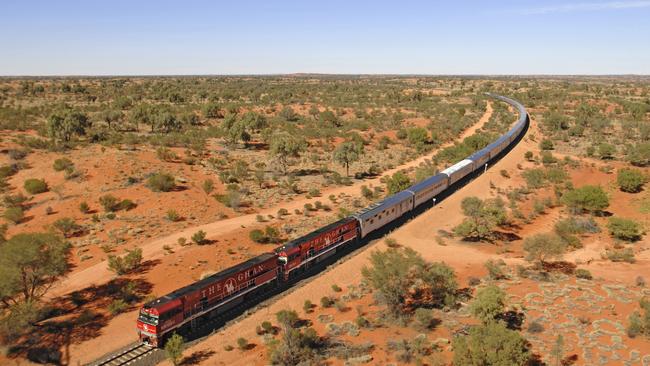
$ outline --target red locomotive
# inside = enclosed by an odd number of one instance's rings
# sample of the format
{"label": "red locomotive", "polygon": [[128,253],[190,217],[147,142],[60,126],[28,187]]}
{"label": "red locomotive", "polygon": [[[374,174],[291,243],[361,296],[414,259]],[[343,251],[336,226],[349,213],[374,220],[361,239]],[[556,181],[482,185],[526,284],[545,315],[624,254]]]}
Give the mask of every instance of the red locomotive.
{"label": "red locomotive", "polygon": [[275,286],[278,281],[285,281],[314,261],[318,261],[334,253],[336,248],[357,238],[357,219],[347,218],[326,226],[277,248],[274,253],[266,253],[218,273],[145,304],[140,311],[137,326],[140,340],[155,346],[162,346],[167,335],[178,329],[191,323],[191,321],[205,314],[216,310],[223,312],[241,303],[249,295],[269,286]]}
{"label": "red locomotive", "polygon": [[304,236],[289,242],[280,247],[275,250],[282,265],[285,280],[291,277],[305,269],[313,262],[317,262],[335,253],[335,249],[341,245],[357,238],[358,221],[354,218],[348,217],[318,229]]}
{"label": "red locomotive", "polygon": [[166,336],[172,331],[188,324],[193,320],[211,311],[218,309],[224,311],[242,302],[247,295],[274,283],[278,277],[279,266],[277,256],[272,253],[265,253],[194,283],[155,300],[145,304],[141,309],[137,325],[140,340],[155,346],[162,345]]}

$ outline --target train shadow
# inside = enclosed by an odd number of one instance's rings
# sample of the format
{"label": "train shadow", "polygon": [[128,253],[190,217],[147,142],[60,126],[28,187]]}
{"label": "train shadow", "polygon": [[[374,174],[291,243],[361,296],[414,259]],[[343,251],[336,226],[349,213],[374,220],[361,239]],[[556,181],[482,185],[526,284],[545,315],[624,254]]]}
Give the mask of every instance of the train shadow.
{"label": "train shadow", "polygon": [[115,310],[115,316],[119,313],[137,309],[136,305],[150,293],[153,287],[151,283],[142,279],[117,278],[103,285],[91,286],[54,299],[44,308],[40,312],[38,319],[28,333],[15,340],[9,348],[7,356],[11,358],[21,356],[35,363],[65,365],[69,364],[70,346],[98,337],[113,315],[104,310],[113,308],[118,309],[114,302],[119,299],[124,302],[119,304],[119,311]]}

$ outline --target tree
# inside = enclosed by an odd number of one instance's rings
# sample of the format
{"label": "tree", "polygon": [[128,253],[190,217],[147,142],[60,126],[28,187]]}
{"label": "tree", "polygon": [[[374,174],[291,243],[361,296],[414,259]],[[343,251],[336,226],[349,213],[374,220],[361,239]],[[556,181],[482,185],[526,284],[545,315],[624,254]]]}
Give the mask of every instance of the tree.
{"label": "tree", "polygon": [[279,115],[284,119],[289,122],[293,122],[298,121],[299,117],[299,115],[289,106],[284,106],[284,108],[280,111]]}
{"label": "tree", "polygon": [[272,155],[276,157],[282,166],[284,174],[286,175],[290,157],[299,157],[301,152],[305,150],[307,146],[307,142],[303,139],[298,138],[285,132],[281,132],[272,136],[270,144],[270,151]]}
{"label": "tree", "polygon": [[484,201],[476,197],[467,197],[461,202],[461,206],[466,217],[463,222],[453,229],[454,233],[457,235],[470,240],[476,240],[491,239],[494,229],[498,225],[503,225],[507,220],[507,216],[504,202],[500,199],[489,199]]}
{"label": "tree", "polygon": [[427,143],[429,143],[429,135],[426,129],[419,127],[414,127],[416,128],[411,128],[407,130],[407,137],[409,144],[416,148],[418,151],[422,151]]}
{"label": "tree", "polygon": [[68,143],[73,135],[83,136],[88,128],[92,125],[86,114],[80,112],[66,107],[65,109],[57,111],[50,115],[47,122],[47,134],[55,140],[59,140]]}
{"label": "tree", "polygon": [[155,114],[152,106],[148,104],[139,104],[130,110],[128,118],[131,123],[135,126],[136,131],[139,130],[139,124],[147,124],[152,125],[153,123],[154,114]]}
{"label": "tree", "polygon": [[610,217],[607,226],[609,231],[612,236],[618,239],[628,241],[636,241],[640,239],[643,233],[642,228],[640,224],[634,220],[616,217]]}
{"label": "tree", "polygon": [[183,127],[180,121],[173,113],[166,111],[161,111],[156,114],[151,124],[151,133],[156,129],[165,133],[167,133],[180,130]]}
{"label": "tree", "polygon": [[341,122],[331,110],[326,110],[320,113],[320,117],[321,121],[326,122],[331,124],[335,127],[341,127]]}
{"label": "tree", "polygon": [[334,151],[333,156],[334,160],[346,168],[346,175],[349,176],[349,170],[350,164],[359,160],[359,156],[363,154],[363,145],[356,144],[350,141],[348,141],[339,145]]}
{"label": "tree", "polygon": [[453,365],[480,366],[486,365],[495,366],[522,366],[528,364],[530,356],[526,340],[517,332],[507,328],[503,322],[492,322],[477,326],[471,328],[467,336],[455,336],[452,343],[454,353],[453,360]]}
{"label": "tree", "polygon": [[542,265],[551,259],[561,258],[566,249],[566,244],[558,235],[550,233],[543,233],[534,235],[525,239],[523,248],[526,253],[526,260],[532,262],[536,262],[541,265]]}
{"label": "tree", "polygon": [[6,306],[15,305],[21,302],[25,303],[39,300],[49,289],[59,277],[66,273],[69,267],[68,258],[71,246],[56,235],[49,233],[21,233],[12,237],[0,246],[0,301]]}
{"label": "tree", "polygon": [[386,182],[389,194],[394,194],[406,189],[412,185],[411,181],[407,175],[400,171],[399,171],[390,176],[387,177]]}
{"label": "tree", "polygon": [[205,118],[221,118],[224,116],[223,115],[220,110],[220,106],[218,104],[214,103],[209,103],[205,105],[204,106],[202,111]]}
{"label": "tree", "polygon": [[390,248],[384,252],[376,251],[371,254],[370,265],[362,267],[362,275],[372,287],[376,289],[382,302],[386,304],[393,315],[400,316],[404,311],[423,306],[442,306],[451,302],[455,293],[457,286],[455,274],[451,268],[443,263],[428,263],[416,252],[409,248],[400,249]]}
{"label": "tree", "polygon": [[471,313],[485,324],[494,321],[497,316],[503,313],[505,305],[506,293],[500,288],[494,285],[490,285],[478,291],[475,299],[470,306]]}
{"label": "tree", "polygon": [[99,115],[99,119],[107,124],[108,128],[111,129],[113,123],[118,121],[122,119],[122,113],[120,110],[116,109],[109,109],[102,111]]}
{"label": "tree", "polygon": [[183,337],[175,333],[167,340],[164,349],[167,357],[174,366],[178,366],[182,358],[182,354],[184,350],[184,341]]}
{"label": "tree", "polygon": [[280,341],[270,342],[270,359],[273,364],[290,365],[297,365],[302,362],[306,362],[313,358],[314,354],[313,349],[317,347],[319,342],[319,337],[313,328],[308,328],[301,332],[300,330],[296,328],[299,319],[297,313],[292,310],[283,310],[275,314],[282,331]]}
{"label": "tree", "polygon": [[600,212],[609,206],[609,200],[607,195],[601,186],[586,185],[567,192],[562,196],[562,201],[572,210],[579,213],[585,211],[595,212]]}
{"label": "tree", "polygon": [[643,174],[642,170],[625,168],[619,170],[617,174],[617,183],[621,191],[632,193],[640,192],[644,185],[647,181],[647,177]]}

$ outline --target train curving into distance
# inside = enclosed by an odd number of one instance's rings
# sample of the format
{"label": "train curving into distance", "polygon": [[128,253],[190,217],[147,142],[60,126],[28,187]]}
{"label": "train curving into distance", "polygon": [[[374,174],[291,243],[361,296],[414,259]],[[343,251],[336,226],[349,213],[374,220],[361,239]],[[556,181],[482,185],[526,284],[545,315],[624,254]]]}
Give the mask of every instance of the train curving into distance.
{"label": "train curving into distance", "polygon": [[147,303],[141,308],[137,322],[137,329],[140,341],[156,346],[162,346],[167,336],[206,314],[219,314],[231,309],[252,295],[279,285],[297,276],[311,265],[328,257],[347,245],[367,236],[428,202],[435,203],[436,197],[448,188],[469,175],[484,168],[504,150],[515,143],[528,127],[529,119],[524,106],[513,99],[488,93],[487,95],[509,104],[518,111],[519,117],[513,128],[494,142],[441,172],[360,211],[353,215],[330,224],[276,248],[273,252],[260,255]]}

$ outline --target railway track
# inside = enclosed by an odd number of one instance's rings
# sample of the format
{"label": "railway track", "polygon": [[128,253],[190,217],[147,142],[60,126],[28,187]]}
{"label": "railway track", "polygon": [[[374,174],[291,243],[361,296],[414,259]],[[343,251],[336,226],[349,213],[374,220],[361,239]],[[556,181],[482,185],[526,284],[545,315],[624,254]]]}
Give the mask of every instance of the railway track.
{"label": "railway track", "polygon": [[137,343],[130,345],[124,349],[108,356],[108,357],[89,364],[89,366],[122,366],[129,365],[144,357],[145,357],[154,352],[157,349],[144,343]]}

